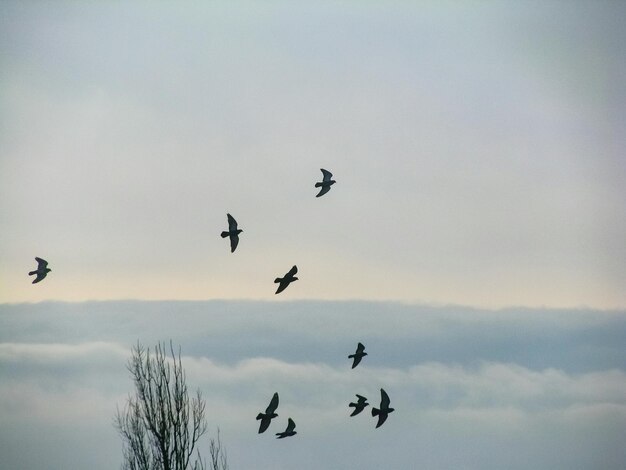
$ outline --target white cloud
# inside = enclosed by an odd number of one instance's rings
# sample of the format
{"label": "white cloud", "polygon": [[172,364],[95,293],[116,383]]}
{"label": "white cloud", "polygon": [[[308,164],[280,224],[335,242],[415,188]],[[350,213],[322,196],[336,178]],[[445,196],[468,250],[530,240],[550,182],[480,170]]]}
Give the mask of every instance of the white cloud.
{"label": "white cloud", "polygon": [[[301,406],[319,406],[320,402],[335,404],[345,401],[346,392],[370,390],[370,398],[376,395],[380,386],[398,390],[407,407],[462,408],[506,407],[532,411],[556,408],[561,409],[577,404],[609,403],[626,405],[626,374],[620,370],[612,370],[582,374],[570,374],[554,369],[535,371],[516,364],[486,363],[474,368],[436,363],[417,364],[407,369],[398,369],[363,366],[352,371],[347,366],[333,367],[323,364],[302,363],[297,364],[266,358],[256,358],[240,362],[233,366],[218,364],[205,358],[184,357],[184,362],[189,378],[211,390],[224,391],[227,397],[231,387],[254,391],[257,384],[272,384],[275,389],[286,390],[299,398]],[[321,389],[327,390],[321,399],[317,391]]]}
{"label": "white cloud", "polygon": [[[626,428],[626,374],[618,369],[583,374],[570,374],[554,369],[534,371],[517,364],[486,363],[473,367],[439,363],[424,363],[401,369],[360,365],[356,370],[319,363],[291,363],[271,358],[252,358],[229,365],[201,357],[182,356],[190,388],[200,387],[207,402],[207,414],[211,428],[219,425],[233,464],[258,468],[286,468],[313,452],[322,452],[326,468],[348,465],[350,461],[364,469],[381,467],[381,456],[370,455],[371,451],[383,452],[393,450],[387,465],[404,467],[416,459],[432,460],[432,468],[445,468],[446,458],[462,459],[462,455],[472,451],[458,439],[474,440],[474,451],[489,453],[487,445],[497,443],[500,449],[494,464],[474,455],[475,462],[466,468],[496,468],[501,465],[517,468],[502,452],[542,453],[547,438],[558,448],[576,443],[578,452],[593,454],[594,440],[583,445],[578,438],[593,429],[605,436]],[[79,364],[83,373],[75,374],[61,387],[47,386],[29,377],[14,378],[0,382],[0,418],[11,433],[2,432],[0,442],[9,443],[29,430],[29,440],[44,443],[43,433],[53,425],[66,429],[57,437],[83,444],[85,452],[96,452],[96,445],[109,450],[110,458],[92,464],[94,468],[110,468],[111,459],[119,459],[119,440],[111,425],[116,406],[122,406],[133,387],[121,360],[116,374],[105,372],[106,388],[94,384],[91,375],[100,365],[99,353],[126,355],[127,349],[110,343],[88,343],[79,345],[21,344],[0,345],[1,368],[35,362],[54,371],[56,361]],[[278,455],[271,436],[257,436],[254,416],[263,409],[274,391],[280,393],[279,417],[269,430],[276,433],[289,415],[298,425],[298,439]],[[378,403],[380,386],[389,392],[395,411],[381,430],[374,430],[374,422],[368,411],[350,419],[347,404],[358,393],[366,395],[373,406]],[[38,452],[27,458],[14,449],[3,449],[12,462],[36,462]],[[97,444],[79,435],[87,426],[94,435],[103,436]],[[537,468],[569,468],[565,466],[543,467],[546,460],[535,455],[531,459]],[[51,461],[63,466],[66,456],[52,452]],[[300,464],[303,469],[318,468],[319,462],[308,461]],[[610,448],[611,455],[621,455],[616,448]],[[524,439],[522,444],[512,445],[514,439]],[[366,442],[367,450],[357,451]]]}
{"label": "white cloud", "polygon": [[63,363],[81,361],[91,362],[96,358],[104,356],[109,359],[129,358],[129,350],[115,343],[98,341],[78,344],[50,343],[0,343],[0,361],[7,362],[19,362],[23,363],[27,362],[42,363]]}

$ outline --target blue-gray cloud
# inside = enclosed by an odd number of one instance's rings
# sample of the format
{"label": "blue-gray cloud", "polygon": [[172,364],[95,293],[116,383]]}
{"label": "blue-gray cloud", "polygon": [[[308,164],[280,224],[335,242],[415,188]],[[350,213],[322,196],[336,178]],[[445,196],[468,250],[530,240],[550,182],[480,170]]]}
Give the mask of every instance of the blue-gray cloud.
{"label": "blue-gray cloud", "polygon": [[[147,346],[170,338],[181,347],[189,384],[204,391],[211,426],[220,425],[234,468],[409,468],[418,465],[438,469],[461,465],[476,469],[519,468],[557,469],[622,468],[626,455],[618,438],[626,431],[626,376],[625,351],[626,311],[523,309],[489,311],[453,306],[437,306],[363,302],[118,302],[0,304],[0,418],[5,424],[0,432],[0,452],[12,468],[110,468],[120,462],[120,442],[112,426],[112,415],[133,387],[124,366],[132,345],[138,340]],[[285,446],[257,435],[253,418],[274,390],[281,392],[280,420],[292,416],[298,424],[299,435]],[[347,403],[359,392],[375,403],[381,386],[389,392],[396,410],[382,429],[374,430],[370,415],[348,419]],[[361,340],[371,354],[353,371],[347,356]]]}
{"label": "blue-gray cloud", "polygon": [[80,303],[45,302],[37,304],[0,305],[4,326],[0,332],[0,342],[77,343],[88,341],[112,341],[131,346],[139,337],[148,344],[170,337],[177,343],[184,343],[186,355],[204,355],[228,363],[262,355],[288,361],[319,361],[338,366],[359,340],[367,343],[370,350],[384,349],[385,354],[374,354],[368,359],[373,365],[403,367],[423,362],[440,362],[472,365],[478,361],[516,363],[535,369],[554,368],[577,373],[606,368],[626,368],[626,357],[621,353],[626,332],[626,320],[616,312],[585,309],[560,310],[550,309],[519,309],[483,310],[459,306],[443,307],[382,302],[355,302],[309,301],[286,302],[218,301],[196,302],[164,302],[113,301]]}

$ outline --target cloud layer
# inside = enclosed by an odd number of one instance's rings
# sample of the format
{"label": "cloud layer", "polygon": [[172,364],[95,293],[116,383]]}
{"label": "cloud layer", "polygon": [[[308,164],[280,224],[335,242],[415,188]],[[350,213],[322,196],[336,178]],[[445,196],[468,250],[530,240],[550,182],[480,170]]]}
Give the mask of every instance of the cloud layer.
{"label": "cloud layer", "polygon": [[[449,468],[453,466],[474,469],[523,468],[552,469],[622,468],[626,457],[619,438],[626,430],[626,377],[624,335],[626,312],[530,310],[485,311],[462,308],[359,302],[108,302],[71,304],[59,303],[0,305],[0,419],[5,424],[0,432],[0,452],[12,468],[113,468],[119,463],[122,448],[111,422],[117,406],[122,406],[132,386],[124,365],[136,340],[148,345],[171,338],[180,345],[190,388],[198,387],[205,395],[210,426],[220,426],[234,468],[285,469],[344,468]],[[280,393],[279,417],[269,431],[278,432],[290,416],[297,422],[298,436],[283,443],[267,435],[258,436],[254,416],[265,407],[274,390]],[[382,428],[374,431],[374,420],[367,412],[350,419],[347,404],[359,392],[376,405],[381,387],[386,389],[396,410]],[[359,340],[364,342],[370,355],[353,371],[347,357]]]}

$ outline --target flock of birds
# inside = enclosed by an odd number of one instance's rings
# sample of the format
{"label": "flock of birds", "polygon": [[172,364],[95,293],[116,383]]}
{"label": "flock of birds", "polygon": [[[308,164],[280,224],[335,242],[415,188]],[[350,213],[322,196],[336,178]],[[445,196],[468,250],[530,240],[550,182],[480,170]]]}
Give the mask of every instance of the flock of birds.
{"label": "flock of birds", "polygon": [[[278,417],[277,410],[279,403],[279,396],[276,391],[271,400],[264,413],[259,413],[255,420],[260,420],[259,433],[265,432],[268,428],[272,419]],[[381,398],[379,408],[372,407],[372,416],[378,417],[376,428],[380,427],[386,420],[389,414],[395,410],[390,407],[390,398],[383,388],[380,388]],[[357,415],[363,411],[369,404],[366,397],[356,394],[357,398],[357,403],[351,402],[348,406],[354,409],[350,415],[352,417]],[[355,353],[347,357],[353,359],[352,369],[354,369],[361,361],[364,356],[368,355],[363,344],[359,342]],[[288,437],[297,434],[295,430],[296,425],[292,418],[289,416],[287,427],[283,432],[275,433],[278,439]]]}
{"label": "flock of birds", "polygon": [[[274,418],[278,417],[277,410],[279,403],[279,396],[276,391],[265,411],[257,415],[256,420],[260,420],[259,433],[265,432]],[[381,388],[381,398],[379,408],[373,407],[371,411],[373,417],[378,417],[376,428],[380,427],[386,420],[389,414],[395,410],[390,407],[390,400],[388,394]],[[239,235],[244,231],[238,228],[238,223],[231,214],[227,214],[228,224],[228,230],[221,232],[221,238],[229,238],[230,242],[231,253],[235,251],[239,243]],[[278,286],[275,294],[281,293],[293,282],[298,280],[297,273],[299,268],[295,265],[282,277],[277,277],[274,281]],[[322,181],[315,184],[315,188],[321,188],[316,197],[322,196],[328,192],[336,181],[332,179],[332,173],[325,169],[321,169],[323,176]],[[51,270],[48,266],[48,262],[42,258],[34,257],[38,264],[37,269],[28,273],[36,276],[32,283],[37,283],[43,280]],[[351,402],[348,406],[354,409],[350,415],[352,417],[362,412],[369,404],[366,397],[357,394],[357,403]],[[356,367],[367,354],[363,344],[359,342],[355,354],[350,354],[348,358],[353,359],[352,370]],[[285,431],[276,433],[278,439],[293,436],[298,433],[295,430],[296,425],[290,416]]]}

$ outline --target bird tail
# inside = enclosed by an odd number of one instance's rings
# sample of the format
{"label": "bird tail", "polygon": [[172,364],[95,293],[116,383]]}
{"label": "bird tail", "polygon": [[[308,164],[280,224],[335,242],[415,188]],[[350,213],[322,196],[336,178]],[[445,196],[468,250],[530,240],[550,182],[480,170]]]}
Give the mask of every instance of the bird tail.
{"label": "bird tail", "polygon": [[225,238],[229,236],[229,232],[225,231],[222,231],[221,233],[221,237],[224,238]]}
{"label": "bird tail", "polygon": [[28,273],[28,275],[32,275],[37,274],[37,271],[32,271]]}
{"label": "bird tail", "polygon": [[280,283],[282,280],[282,278],[276,278],[274,281],[274,283]]}
{"label": "bird tail", "polygon": [[264,418],[264,414],[263,413],[259,413],[256,418],[256,420],[260,420]]}
{"label": "bird tail", "polygon": [[380,411],[380,410],[376,408],[372,408],[371,412],[374,417],[379,415]]}
{"label": "bird tail", "polygon": [[315,188],[323,186],[323,184],[319,182],[315,183],[315,187],[317,187]]}

